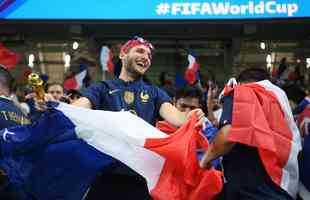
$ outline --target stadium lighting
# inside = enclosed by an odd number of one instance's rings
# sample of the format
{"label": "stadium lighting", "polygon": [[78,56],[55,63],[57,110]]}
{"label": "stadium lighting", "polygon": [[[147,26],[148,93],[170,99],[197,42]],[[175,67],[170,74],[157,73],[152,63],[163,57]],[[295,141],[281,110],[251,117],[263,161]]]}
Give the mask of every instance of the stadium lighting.
{"label": "stadium lighting", "polygon": [[266,48],[266,44],[263,42],[260,43],[260,48],[263,50],[267,49]]}
{"label": "stadium lighting", "polygon": [[66,54],[64,59],[65,63],[64,66],[66,67],[70,67],[71,56],[68,54]]}
{"label": "stadium lighting", "polygon": [[310,68],[310,58],[306,58],[307,68],[307,69]]}
{"label": "stadium lighting", "polygon": [[75,41],[72,46],[73,50],[77,50],[79,46],[79,43]]}
{"label": "stadium lighting", "polygon": [[35,67],[34,66],[34,62],[35,58],[33,54],[30,54],[28,58],[28,66],[31,68]]}

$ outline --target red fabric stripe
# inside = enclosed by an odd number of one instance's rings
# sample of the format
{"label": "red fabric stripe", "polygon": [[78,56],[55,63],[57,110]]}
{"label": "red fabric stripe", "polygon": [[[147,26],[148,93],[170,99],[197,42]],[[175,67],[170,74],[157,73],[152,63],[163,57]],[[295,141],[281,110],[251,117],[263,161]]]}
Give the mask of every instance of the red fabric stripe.
{"label": "red fabric stripe", "polygon": [[178,129],[174,126],[170,124],[166,121],[158,121],[156,124],[156,128],[157,128],[163,132],[170,135],[171,134],[175,133],[177,130]]}
{"label": "red fabric stripe", "polygon": [[210,200],[214,198],[214,196],[220,192],[222,188],[222,178],[221,180],[222,173],[213,169],[207,170],[202,170],[199,166],[196,154],[196,149],[202,147],[207,141],[194,126],[197,120],[197,116],[193,115],[189,122],[183,126],[167,138],[161,139],[148,139],[145,144],[146,148],[163,156],[166,160],[156,187],[150,192],[154,200]]}
{"label": "red fabric stripe", "polygon": [[75,77],[76,76],[72,77],[64,81],[64,88],[68,90],[71,89],[76,89],[78,85],[77,81],[76,81]]}
{"label": "red fabric stripe", "polygon": [[185,80],[191,85],[195,83],[196,79],[196,71],[194,69],[190,68],[189,70],[188,68],[185,72]]}
{"label": "red fabric stripe", "polygon": [[232,126],[229,136],[229,141],[237,142],[258,148],[259,154],[262,161],[267,172],[271,178],[276,184],[281,185],[282,170],[285,166],[288,160],[291,148],[292,134],[287,124],[280,105],[275,95],[256,84],[245,84],[243,85],[239,85],[234,88],[234,96]]}
{"label": "red fabric stripe", "polygon": [[0,64],[1,64],[7,67],[7,69],[11,69],[15,67],[18,62],[20,61],[21,57],[20,55],[13,52],[12,52],[8,49],[1,43],[0,44]]}
{"label": "red fabric stripe", "polygon": [[107,64],[108,68],[108,72],[112,74],[114,74],[114,65],[112,61],[113,57],[113,54],[111,50],[109,50],[109,59]]}

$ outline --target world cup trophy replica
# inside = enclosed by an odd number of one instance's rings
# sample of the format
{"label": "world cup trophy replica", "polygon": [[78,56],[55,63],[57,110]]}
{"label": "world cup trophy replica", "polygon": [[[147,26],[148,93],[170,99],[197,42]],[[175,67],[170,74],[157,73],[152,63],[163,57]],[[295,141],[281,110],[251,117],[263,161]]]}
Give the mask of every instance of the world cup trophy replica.
{"label": "world cup trophy replica", "polygon": [[31,73],[28,77],[28,83],[32,88],[33,92],[36,94],[36,98],[39,100],[44,100],[45,91],[44,90],[44,83],[43,81],[37,73]]}

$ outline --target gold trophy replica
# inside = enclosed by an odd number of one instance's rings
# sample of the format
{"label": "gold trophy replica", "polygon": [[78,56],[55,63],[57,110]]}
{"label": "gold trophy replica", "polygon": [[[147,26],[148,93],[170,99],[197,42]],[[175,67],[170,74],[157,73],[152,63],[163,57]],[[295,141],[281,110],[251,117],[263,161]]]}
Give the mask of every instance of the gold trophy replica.
{"label": "gold trophy replica", "polygon": [[45,95],[44,87],[44,83],[43,81],[37,73],[31,73],[28,77],[28,84],[32,87],[33,93],[34,91],[37,97],[35,97],[39,100],[44,100],[44,93]]}

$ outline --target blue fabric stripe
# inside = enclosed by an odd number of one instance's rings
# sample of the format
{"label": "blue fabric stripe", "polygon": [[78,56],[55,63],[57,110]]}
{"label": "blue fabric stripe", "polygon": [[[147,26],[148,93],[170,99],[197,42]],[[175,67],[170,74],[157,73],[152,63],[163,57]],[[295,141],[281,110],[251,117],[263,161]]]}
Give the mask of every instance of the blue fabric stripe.
{"label": "blue fabric stripe", "polygon": [[0,137],[2,159],[0,160],[2,168],[4,168],[12,184],[24,193],[26,199],[32,199],[34,196],[36,199],[53,200],[57,199],[72,200],[81,199],[98,172],[114,161],[111,157],[100,152],[83,141],[77,138],[74,130],[75,126],[63,113],[55,109],[51,108],[48,112],[43,114],[42,118],[32,125],[15,127],[7,130],[15,134],[6,134],[6,140],[2,140],[4,131],[1,131]]}

